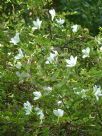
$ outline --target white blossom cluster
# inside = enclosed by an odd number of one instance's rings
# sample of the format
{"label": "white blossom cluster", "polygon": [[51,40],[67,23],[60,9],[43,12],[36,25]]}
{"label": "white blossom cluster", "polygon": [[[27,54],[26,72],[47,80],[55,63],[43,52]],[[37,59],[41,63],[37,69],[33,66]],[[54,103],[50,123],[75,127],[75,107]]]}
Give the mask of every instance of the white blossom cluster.
{"label": "white blossom cluster", "polygon": [[[15,60],[14,65],[18,70],[16,72],[17,78],[18,76],[20,80],[23,80],[25,78],[29,78],[30,76],[29,72],[24,72],[26,71],[19,72],[18,69],[19,71],[22,67],[22,65],[21,61],[25,56],[24,51],[20,48],[19,47],[17,55],[15,56],[14,57]],[[41,121],[42,124],[42,121],[45,117],[43,110],[40,108],[38,107],[40,106],[35,107],[28,101],[27,101],[22,105],[24,106],[25,114],[26,115],[30,115],[34,109],[36,113]],[[54,49],[53,48],[49,54],[49,55],[46,59],[45,64],[48,65],[52,64],[56,62],[57,62],[59,53],[58,52],[58,51]],[[76,56],[70,55],[68,59],[65,59],[66,67],[70,69],[76,66],[78,62],[78,56]],[[100,86],[96,86],[96,84],[93,88],[93,93],[97,101],[99,100],[99,99],[102,95],[102,90]],[[43,22],[38,17],[34,22],[33,20],[33,25],[32,30],[40,30]],[[91,57],[90,56],[91,48],[89,47],[85,47],[87,48],[82,49],[81,54],[83,59]],[[59,118],[64,116],[65,111],[63,109],[59,108],[55,109],[53,109],[52,113]],[[11,38],[10,43],[16,45],[20,43],[20,36],[19,38],[20,33],[18,32],[16,32],[15,36]],[[37,91],[33,92],[33,97],[34,103],[36,100],[36,102],[40,100],[43,96],[43,95],[40,91]],[[81,96],[81,98],[86,98],[87,96],[87,90],[83,89],[81,91],[75,92],[76,94]],[[54,9],[50,9],[49,12],[51,18],[51,22],[54,21],[54,19],[56,15],[56,13]],[[72,26],[71,25],[72,32],[75,33],[79,30],[80,26],[76,24]],[[44,86],[43,89],[46,90],[46,94],[48,94],[54,89],[50,86]],[[59,25],[63,25],[65,22],[65,20],[61,18],[57,19],[56,18],[56,23]],[[59,101],[57,103],[59,107],[62,103],[62,101]],[[100,47],[100,51],[102,51],[102,47]],[[100,45],[100,42],[99,43]]]}
{"label": "white blossom cluster", "polygon": [[[32,104],[28,101],[27,100],[24,104],[25,115],[30,115],[33,109],[34,109],[36,113],[39,117],[40,121],[41,124],[42,122],[45,117],[43,110],[37,106],[38,107],[32,108],[35,106],[31,105]],[[57,110],[53,110],[53,114],[59,118],[63,116],[64,114],[64,110],[60,109],[55,109]],[[41,92],[35,91],[34,93],[33,91],[34,99],[32,100],[36,101],[40,99],[42,95]],[[48,86],[49,87],[44,87],[45,90],[49,90],[52,91],[52,87]]]}

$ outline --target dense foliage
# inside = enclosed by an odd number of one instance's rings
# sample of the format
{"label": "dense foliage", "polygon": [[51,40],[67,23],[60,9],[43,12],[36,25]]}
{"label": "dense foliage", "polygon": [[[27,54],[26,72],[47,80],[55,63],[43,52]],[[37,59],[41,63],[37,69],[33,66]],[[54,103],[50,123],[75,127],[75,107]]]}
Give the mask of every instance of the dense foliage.
{"label": "dense foliage", "polygon": [[[0,22],[0,135],[3,136],[102,136],[102,130],[102,85],[102,27],[98,28],[99,25],[91,25],[98,19],[93,20],[91,14],[89,14],[89,10],[84,9],[85,1],[79,1],[78,6],[83,9],[88,16],[87,21],[83,21],[79,16],[80,23],[77,24],[69,21],[70,17],[75,14],[74,18],[77,20],[75,12],[72,9],[70,12],[66,12],[68,1],[63,1],[62,7],[66,7],[62,11],[60,7],[56,6],[57,1],[45,0],[7,0],[1,2],[0,11],[1,15]],[[92,30],[95,27],[100,30],[99,34],[94,37],[89,34],[89,30],[92,26]],[[89,0],[92,8],[97,10],[96,3]],[[84,27],[78,24],[82,24],[85,23]],[[83,12],[79,15],[85,16]],[[79,5],[83,3],[83,7]],[[70,3],[74,1],[69,0]],[[101,1],[97,1],[101,4]],[[86,25],[91,23],[90,25]]]}
{"label": "dense foliage", "polygon": [[53,5],[60,13],[60,11],[64,11],[68,13],[69,12],[74,13],[70,15],[66,15],[66,18],[75,23],[79,24],[83,27],[85,28],[86,26],[89,30],[91,35],[95,36],[96,35],[99,33],[99,29],[98,29],[101,25],[102,27],[102,1],[100,0],[76,0],[78,1],[74,0],[53,0]]}

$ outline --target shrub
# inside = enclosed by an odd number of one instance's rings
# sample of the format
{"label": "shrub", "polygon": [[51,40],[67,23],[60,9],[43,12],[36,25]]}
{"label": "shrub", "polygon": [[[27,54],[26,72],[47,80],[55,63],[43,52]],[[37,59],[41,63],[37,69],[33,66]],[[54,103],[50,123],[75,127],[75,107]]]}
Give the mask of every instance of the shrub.
{"label": "shrub", "polygon": [[[78,25],[70,23],[69,21],[64,18],[64,13],[58,13],[52,9],[43,9],[42,3],[32,1],[27,3],[27,7],[34,7],[34,12],[37,8],[40,14],[36,13],[28,18],[29,22],[28,25],[22,15],[24,8],[13,12],[9,17],[7,15],[8,20],[6,20],[6,12],[4,18],[2,15],[2,24],[0,27],[1,31],[0,36],[1,36],[0,47],[0,107],[1,110],[0,115],[0,134],[5,136],[9,136],[13,135],[18,136],[34,136],[38,135],[43,136],[52,136],[85,135],[94,136],[102,134],[101,129],[102,122],[101,118],[102,108],[101,104],[102,98],[101,99],[102,93],[102,50],[101,27],[100,32],[96,37],[89,36],[89,30]],[[35,2],[39,5],[35,7]],[[16,1],[18,5],[20,1]],[[46,5],[46,1],[44,4]]]}

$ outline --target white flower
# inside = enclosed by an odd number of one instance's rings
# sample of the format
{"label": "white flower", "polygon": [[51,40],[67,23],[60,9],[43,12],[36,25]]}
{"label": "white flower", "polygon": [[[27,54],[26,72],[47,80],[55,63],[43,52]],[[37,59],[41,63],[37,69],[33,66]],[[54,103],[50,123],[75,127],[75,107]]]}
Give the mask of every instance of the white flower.
{"label": "white flower", "polygon": [[21,49],[18,49],[18,53],[19,52],[15,57],[16,60],[21,59],[24,57],[23,53]]}
{"label": "white flower", "polygon": [[17,71],[16,74],[19,78],[20,76],[21,75],[19,71]]}
{"label": "white flower", "polygon": [[56,58],[58,54],[58,52],[53,50],[53,54],[52,51],[47,59],[48,60],[44,63],[48,64],[52,63]]}
{"label": "white flower", "polygon": [[48,86],[46,86],[42,88],[45,90],[45,95],[47,95],[52,91],[52,87]]}
{"label": "white flower", "polygon": [[90,49],[88,46],[87,48],[82,50],[83,55],[82,58],[84,58],[89,57]]}
{"label": "white flower", "polygon": [[26,113],[24,114],[29,115],[31,113],[32,109],[33,106],[31,105],[29,101],[28,100],[25,104],[24,102],[24,108]]}
{"label": "white flower", "polygon": [[38,107],[36,107],[35,110],[36,111],[38,116],[39,116],[40,120],[44,119],[44,114],[42,110]]}
{"label": "white flower", "polygon": [[58,110],[53,110],[54,115],[58,117],[62,117],[64,115],[64,111],[61,109],[56,109]]}
{"label": "white flower", "polygon": [[77,24],[72,26],[71,27],[73,32],[77,32],[79,27]]}
{"label": "white flower", "polygon": [[36,21],[33,21],[34,27],[32,28],[33,30],[38,29],[40,29],[42,21],[39,20],[39,18],[37,18]]}
{"label": "white flower", "polygon": [[100,85],[99,87],[95,85],[93,88],[94,94],[96,98],[96,100],[99,100],[99,97],[102,96],[102,91]]}
{"label": "white flower", "polygon": [[77,56],[74,58],[71,54],[70,59],[66,59],[67,67],[74,67],[76,65],[77,61]]}
{"label": "white flower", "polygon": [[22,65],[21,62],[17,62],[15,65],[16,68],[21,69]]}
{"label": "white flower", "polygon": [[88,90],[83,89],[79,92],[75,92],[75,94],[80,95],[81,95],[81,98],[86,98],[86,91]]}
{"label": "white flower", "polygon": [[18,31],[12,39],[11,37],[10,43],[14,43],[12,44],[17,45],[20,41],[19,34]]}
{"label": "white flower", "polygon": [[50,9],[49,12],[51,16],[52,22],[56,14],[54,9]]}
{"label": "white flower", "polygon": [[19,78],[19,80],[23,80],[25,78],[29,78],[30,76],[30,74],[25,72],[26,71],[21,72],[21,74],[18,70],[16,73],[16,74]]}
{"label": "white flower", "polygon": [[61,100],[57,102],[58,106],[62,104],[62,101]]}
{"label": "white flower", "polygon": [[52,91],[52,87],[48,86],[46,86],[45,85],[44,90],[48,91]]}
{"label": "white flower", "polygon": [[42,95],[41,92],[35,91],[37,92],[33,92],[34,98],[34,100],[38,100]]}
{"label": "white flower", "polygon": [[59,18],[61,19],[56,19],[56,21],[59,25],[63,25],[65,21],[66,20]]}

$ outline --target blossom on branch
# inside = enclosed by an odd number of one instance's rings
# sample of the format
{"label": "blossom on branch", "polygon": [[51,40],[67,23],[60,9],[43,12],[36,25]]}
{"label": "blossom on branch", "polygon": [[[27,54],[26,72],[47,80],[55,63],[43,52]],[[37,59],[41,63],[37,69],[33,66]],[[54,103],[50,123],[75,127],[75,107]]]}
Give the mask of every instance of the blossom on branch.
{"label": "blossom on branch", "polygon": [[67,67],[74,67],[76,65],[77,61],[77,56],[75,57],[74,58],[71,54],[70,59],[66,59]]}
{"label": "blossom on branch", "polygon": [[10,43],[14,43],[12,44],[17,45],[20,41],[19,34],[18,31],[12,39],[11,37]]}

